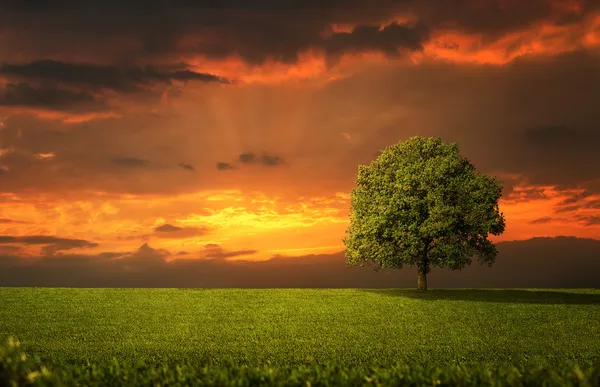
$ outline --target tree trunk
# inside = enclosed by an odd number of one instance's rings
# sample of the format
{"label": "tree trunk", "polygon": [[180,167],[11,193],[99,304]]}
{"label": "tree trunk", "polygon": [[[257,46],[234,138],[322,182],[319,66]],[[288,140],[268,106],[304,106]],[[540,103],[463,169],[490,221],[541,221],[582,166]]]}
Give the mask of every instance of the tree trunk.
{"label": "tree trunk", "polygon": [[419,269],[418,272],[418,280],[417,289],[421,291],[423,291],[427,290],[427,280],[425,271],[421,269]]}
{"label": "tree trunk", "polygon": [[427,253],[429,244],[427,242],[421,261],[419,266],[418,264],[418,278],[417,289],[421,291],[427,291],[427,274],[429,270],[428,263],[428,257]]}

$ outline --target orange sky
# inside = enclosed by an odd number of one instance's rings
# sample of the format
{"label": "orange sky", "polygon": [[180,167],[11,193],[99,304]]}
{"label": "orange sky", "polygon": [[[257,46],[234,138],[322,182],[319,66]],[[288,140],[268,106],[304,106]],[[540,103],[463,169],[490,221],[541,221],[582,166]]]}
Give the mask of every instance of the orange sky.
{"label": "orange sky", "polygon": [[[349,194],[358,165],[372,161],[380,148],[415,135],[434,135],[457,142],[479,170],[501,177],[507,188],[500,207],[507,219],[507,230],[497,241],[565,235],[600,239],[600,186],[593,149],[600,149],[597,111],[593,106],[598,93],[584,88],[599,85],[600,7],[585,8],[584,1],[533,1],[531,10],[514,1],[501,1],[498,21],[478,22],[494,13],[465,0],[463,5],[471,20],[439,14],[425,1],[383,11],[344,13],[322,24],[299,20],[289,28],[274,20],[272,34],[281,34],[280,46],[265,47],[247,31],[233,26],[236,15],[256,16],[256,27],[271,21],[269,14],[235,9],[222,25],[197,29],[192,23],[164,38],[166,47],[143,53],[137,25],[117,27],[94,46],[96,37],[77,23],[58,28],[59,14],[19,8],[10,11],[15,20],[41,20],[37,28],[27,32],[10,22],[0,33],[0,176],[0,234],[17,238],[0,246],[17,248],[19,257],[43,255],[45,244],[23,242],[22,236],[43,236],[86,241],[91,244],[58,248],[54,254],[71,253],[132,252],[146,242],[155,249],[168,249],[169,259],[210,257],[215,248],[231,254],[230,259],[264,260],[278,254],[292,256],[341,251],[349,214]],[[144,80],[91,67],[127,66],[138,69],[151,64],[170,81],[151,74]],[[315,30],[325,43],[303,44],[302,29]],[[82,35],[64,46],[59,42],[79,28]],[[30,65],[41,60],[52,60],[63,65]],[[395,24],[412,23],[406,30],[392,30]],[[296,59],[281,59],[297,46]],[[427,32],[420,33],[414,23],[424,23]],[[395,38],[397,53],[386,51]],[[37,42],[53,31],[45,46]],[[365,24],[374,28],[371,32],[359,32]],[[210,74],[210,82],[197,74]],[[171,70],[184,63],[185,69]],[[241,160],[250,153],[253,160]]]}
{"label": "orange sky", "polygon": [[[105,251],[128,252],[136,249],[143,240],[153,246],[170,250],[174,255],[183,250],[194,256],[202,253],[206,244],[218,244],[230,250],[257,250],[254,254],[244,255],[245,259],[266,259],[276,254],[289,255],[302,255],[314,253],[332,253],[343,249],[341,239],[348,225],[349,195],[341,191],[325,197],[299,197],[293,202],[255,192],[244,193],[238,190],[219,190],[188,194],[151,197],[128,196],[110,197],[97,193],[88,193],[85,199],[76,200],[56,198],[22,198],[18,196],[4,195],[5,200],[0,207],[0,213],[4,219],[13,219],[13,223],[0,223],[2,234],[19,236],[30,235],[54,235],[97,242],[99,247],[70,251],[91,253]],[[513,196],[502,200],[501,208],[507,219],[507,231],[494,241],[525,239],[540,236],[574,235],[589,238],[598,238],[600,226],[586,226],[577,216],[581,214],[598,215],[597,209],[568,213],[553,222],[543,220],[552,217],[560,202],[571,197],[550,187],[539,187],[546,197],[534,199],[520,199],[518,187]],[[182,228],[177,231],[162,234],[153,230],[166,223]],[[599,195],[586,198],[587,203],[600,199]],[[31,254],[36,255],[38,249],[32,249]]]}

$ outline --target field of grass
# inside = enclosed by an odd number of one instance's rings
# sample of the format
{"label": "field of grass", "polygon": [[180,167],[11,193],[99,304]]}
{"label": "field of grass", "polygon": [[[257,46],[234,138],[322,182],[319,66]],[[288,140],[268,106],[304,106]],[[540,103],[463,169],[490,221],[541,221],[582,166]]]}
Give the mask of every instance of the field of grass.
{"label": "field of grass", "polygon": [[511,363],[517,365],[545,365],[576,364],[590,366],[600,363],[600,290],[433,290],[423,293],[411,290],[321,289],[75,289],[53,288],[0,288],[0,338],[11,336],[21,340],[25,351],[46,361],[69,363],[86,361],[100,363],[111,359],[144,361],[154,364],[185,362],[201,365],[237,364],[255,366],[337,365],[346,367],[371,365],[384,367],[398,364],[434,366]]}

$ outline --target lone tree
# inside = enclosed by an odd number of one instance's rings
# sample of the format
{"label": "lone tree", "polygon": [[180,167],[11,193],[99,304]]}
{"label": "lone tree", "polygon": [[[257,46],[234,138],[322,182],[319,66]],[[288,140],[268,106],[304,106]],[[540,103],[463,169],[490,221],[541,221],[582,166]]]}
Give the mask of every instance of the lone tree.
{"label": "lone tree", "polygon": [[469,160],[460,155],[457,143],[444,144],[440,138],[426,138],[417,136],[384,149],[379,157],[368,165],[359,165],[356,183],[357,187],[351,191],[352,213],[347,235],[343,240],[347,248],[346,255],[348,265],[364,265],[368,260],[383,268],[402,268],[404,264],[418,268],[417,289],[427,290],[427,274],[432,266],[447,267],[453,270],[461,269],[470,264],[473,256],[477,256],[480,263],[486,263],[491,266],[497,254],[496,248],[487,238],[489,234],[498,235],[504,231],[505,225],[503,214],[499,212],[498,201],[501,196],[502,186],[498,180],[477,172]]}

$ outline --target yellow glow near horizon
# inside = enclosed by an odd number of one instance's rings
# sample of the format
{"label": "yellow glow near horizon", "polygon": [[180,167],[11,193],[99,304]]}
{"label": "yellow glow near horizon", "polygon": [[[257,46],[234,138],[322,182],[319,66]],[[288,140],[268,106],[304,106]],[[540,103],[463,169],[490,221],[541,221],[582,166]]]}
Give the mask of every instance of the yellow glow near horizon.
{"label": "yellow glow near horizon", "polygon": [[[224,190],[148,199],[131,195],[107,199],[100,197],[89,200],[70,200],[14,197],[12,201],[0,203],[0,218],[11,219],[18,222],[0,223],[0,229],[4,234],[17,236],[32,235],[56,235],[60,237],[91,240],[100,244],[97,248],[74,249],[69,252],[91,253],[105,251],[125,252],[134,250],[146,241],[155,248],[164,248],[176,253],[181,250],[189,251],[192,256],[207,244],[218,244],[228,251],[243,250],[259,250],[252,259],[267,259],[274,253],[285,251],[301,251],[341,249],[339,233],[346,227],[349,202],[346,194],[340,193],[327,197],[305,198],[303,203],[289,203],[276,198],[269,198],[261,193],[244,194],[238,190]],[[170,224],[192,234],[181,235],[155,232],[155,228],[164,224]],[[168,214],[185,214],[173,217]],[[199,230],[197,235],[193,235],[194,230]]]}
{"label": "yellow glow near horizon", "polygon": [[[166,249],[175,255],[180,251],[186,251],[188,255],[176,257],[182,259],[204,256],[206,244],[217,244],[226,251],[257,251],[253,254],[245,254],[231,259],[264,260],[276,255],[298,255],[333,253],[344,249],[342,241],[349,223],[350,196],[340,191],[328,196],[302,197],[292,202],[258,192],[245,193],[239,190],[214,190],[189,194],[149,198],[130,195],[104,197],[98,194],[87,200],[54,199],[39,196],[29,198],[5,194],[0,205],[0,218],[12,220],[0,223],[0,231],[5,235],[19,236],[34,235],[52,235],[63,238],[82,239],[98,243],[98,247],[67,250],[67,253],[93,254],[105,251],[120,252],[133,252],[144,242],[157,249]],[[554,211],[561,201],[577,192],[558,191],[551,187],[534,187],[543,192],[543,197],[524,197],[529,187],[517,187],[511,196],[501,200],[500,207],[507,219],[507,230],[502,236],[492,238],[497,241],[523,239],[538,236],[575,235],[583,237],[598,237],[600,226],[583,226],[577,219],[578,214],[596,215],[597,209],[556,215]],[[156,228],[167,223],[177,228],[174,232],[156,232]],[[539,218],[553,218],[551,222],[535,223]],[[26,250],[31,254],[40,246],[28,246]]]}

